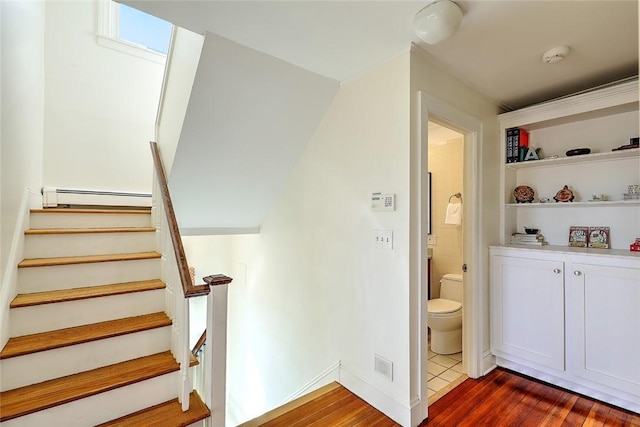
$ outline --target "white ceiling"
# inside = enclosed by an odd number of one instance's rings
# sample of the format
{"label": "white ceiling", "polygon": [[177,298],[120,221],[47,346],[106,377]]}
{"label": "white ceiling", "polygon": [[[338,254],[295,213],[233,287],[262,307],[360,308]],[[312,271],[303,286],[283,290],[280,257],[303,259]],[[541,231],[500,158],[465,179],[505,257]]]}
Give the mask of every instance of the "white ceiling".
{"label": "white ceiling", "polygon": [[[129,4],[198,33],[211,32],[318,74],[340,81],[351,79],[388,60],[413,42],[435,57],[440,64],[457,77],[499,103],[506,109],[514,109],[638,74],[638,1],[544,0],[533,1],[521,0],[499,1],[467,0],[456,1],[464,13],[462,25],[453,36],[437,45],[426,45],[415,36],[412,29],[413,15],[432,1],[200,1],[168,0],[124,0]],[[573,51],[565,61],[550,65],[542,63],[541,56],[545,51],[559,45],[568,45]]]}

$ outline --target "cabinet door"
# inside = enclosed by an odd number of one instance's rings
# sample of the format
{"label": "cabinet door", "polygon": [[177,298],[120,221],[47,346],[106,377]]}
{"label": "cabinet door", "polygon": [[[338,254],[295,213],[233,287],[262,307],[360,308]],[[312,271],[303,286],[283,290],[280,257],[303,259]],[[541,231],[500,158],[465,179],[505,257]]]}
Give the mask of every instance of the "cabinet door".
{"label": "cabinet door", "polygon": [[[494,255],[491,259],[491,280],[492,350],[497,356],[518,362],[527,361],[543,366],[561,370],[565,369],[564,348],[564,262],[501,256]],[[516,360],[509,356],[516,356]]]}
{"label": "cabinet door", "polygon": [[573,264],[568,273],[567,296],[567,358],[570,373],[640,396],[640,269],[581,264]]}

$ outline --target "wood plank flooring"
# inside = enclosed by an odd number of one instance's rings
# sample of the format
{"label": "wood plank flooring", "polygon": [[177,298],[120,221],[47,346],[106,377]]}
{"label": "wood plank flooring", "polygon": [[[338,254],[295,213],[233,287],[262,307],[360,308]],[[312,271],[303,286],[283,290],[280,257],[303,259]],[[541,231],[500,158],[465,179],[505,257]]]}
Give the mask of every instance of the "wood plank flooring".
{"label": "wood plank flooring", "polygon": [[135,413],[97,426],[98,427],[129,427],[152,426],[161,426],[166,425],[170,422],[171,426],[178,427],[187,426],[210,416],[210,411],[200,398],[195,391],[190,394],[190,402],[188,411],[184,413],[177,398],[173,400]]}
{"label": "wood plank flooring", "polygon": [[119,319],[40,333],[10,338],[0,353],[0,359],[2,359],[79,344],[103,339],[172,325],[172,320],[163,312],[149,314]]}
{"label": "wood plank flooring", "polygon": [[125,261],[149,259],[157,259],[161,258],[161,254],[154,251],[150,251],[146,252],[99,255],[79,256],[44,258],[25,259],[18,264],[18,268],[42,267],[77,264],[96,263],[118,261]]}
{"label": "wood plank flooring", "polygon": [[165,283],[158,279],[114,284],[49,291],[39,292],[27,294],[18,294],[10,304],[10,308],[17,308],[56,303],[74,301],[85,299],[118,295],[162,289],[166,287]]}
{"label": "wood plank flooring", "polygon": [[[421,423],[420,427],[483,426],[517,427],[588,426],[629,426],[640,427],[640,415],[543,383],[504,369],[496,369],[481,379],[469,379],[429,406],[429,418]],[[279,409],[242,425],[242,427],[267,426],[271,427],[310,426],[377,426],[394,427],[399,425],[335,382],[323,394],[315,395],[312,399],[292,404],[287,410]]]}
{"label": "wood plank flooring", "polygon": [[485,377],[476,380],[472,379],[467,380],[429,407],[429,419],[420,426],[525,426],[640,426],[640,415],[552,386],[531,379],[519,374],[501,369],[496,369]]}

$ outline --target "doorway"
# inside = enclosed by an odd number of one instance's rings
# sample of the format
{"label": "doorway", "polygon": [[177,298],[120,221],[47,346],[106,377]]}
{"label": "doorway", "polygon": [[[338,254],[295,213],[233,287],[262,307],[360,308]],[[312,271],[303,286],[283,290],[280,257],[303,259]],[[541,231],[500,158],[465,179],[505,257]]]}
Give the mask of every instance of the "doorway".
{"label": "doorway", "polygon": [[[428,171],[430,178],[428,199],[430,203],[428,237],[428,251],[427,292],[429,300],[435,300],[432,306],[428,303],[429,310],[435,310],[436,302],[451,301],[462,303],[462,288],[465,283],[450,279],[462,276],[463,254],[463,225],[461,212],[465,196],[464,181],[464,134],[439,123],[433,119],[428,121]],[[463,360],[461,328],[462,328],[462,317],[454,313],[438,314],[438,316],[452,316],[446,320],[448,328],[458,317],[459,327],[454,331],[440,331],[432,323],[428,328],[428,360],[427,369],[428,403],[433,403],[467,378]],[[443,279],[448,293],[442,296],[441,285]],[[434,333],[437,340],[434,345]]]}
{"label": "doorway", "polygon": [[426,418],[428,414],[429,374],[427,369],[429,364],[427,300],[428,290],[427,269],[428,241],[428,225],[427,214],[429,209],[428,194],[428,151],[429,139],[428,122],[432,121],[463,135],[463,185],[462,226],[464,231],[463,238],[463,263],[467,269],[463,273],[463,326],[462,342],[463,352],[462,368],[470,378],[478,378],[484,374],[483,344],[484,336],[484,297],[483,279],[487,272],[487,268],[482,261],[483,250],[480,229],[482,211],[480,207],[481,194],[480,153],[482,153],[482,121],[435,97],[419,90],[419,108],[417,160],[420,166],[416,170],[416,179],[420,180],[417,196],[420,213],[417,228],[419,243],[416,247],[416,255],[415,274],[419,279],[417,284],[415,308],[418,315],[415,332],[417,341],[417,361],[416,379],[418,383],[420,404],[415,407],[414,420]]}

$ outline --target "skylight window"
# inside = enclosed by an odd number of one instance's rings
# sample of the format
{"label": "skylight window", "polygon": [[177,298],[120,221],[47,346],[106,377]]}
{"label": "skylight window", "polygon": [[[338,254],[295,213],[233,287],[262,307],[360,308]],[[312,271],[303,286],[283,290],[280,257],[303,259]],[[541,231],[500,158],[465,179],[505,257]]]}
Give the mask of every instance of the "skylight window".
{"label": "skylight window", "polygon": [[97,40],[100,45],[155,62],[164,64],[170,43],[172,28],[172,24],[168,22],[123,4],[120,4],[110,0],[100,0],[100,13],[98,35]]}
{"label": "skylight window", "polygon": [[118,39],[135,44],[156,52],[167,55],[171,33],[171,24],[168,22],[123,4],[118,4]]}

